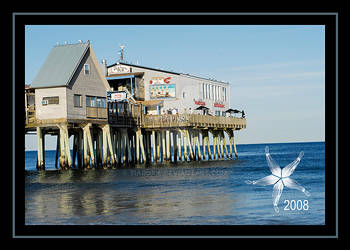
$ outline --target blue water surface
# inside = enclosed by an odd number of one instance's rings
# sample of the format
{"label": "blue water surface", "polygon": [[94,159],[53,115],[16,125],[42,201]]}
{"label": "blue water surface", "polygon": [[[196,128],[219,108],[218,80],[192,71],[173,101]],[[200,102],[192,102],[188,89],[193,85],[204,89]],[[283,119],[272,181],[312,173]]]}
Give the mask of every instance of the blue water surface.
{"label": "blue water surface", "polygon": [[[177,164],[154,164],[148,167],[140,166],[136,167],[104,170],[55,170],[55,151],[46,151],[45,157],[46,171],[36,171],[36,151],[25,151],[25,166],[26,171],[25,186],[25,224],[72,225],[170,225],[178,224],[189,225],[325,225],[325,142],[309,142],[307,143],[285,143],[237,145],[238,160],[192,162]],[[301,150],[305,155],[291,177],[309,191],[312,196],[305,196],[303,192],[285,187],[278,204],[279,212],[275,212],[272,201],[272,186],[257,186],[245,184],[246,180],[256,180],[271,174],[265,159],[265,146],[269,146],[271,156],[282,167],[296,159]],[[303,205],[287,207],[287,203]]]}

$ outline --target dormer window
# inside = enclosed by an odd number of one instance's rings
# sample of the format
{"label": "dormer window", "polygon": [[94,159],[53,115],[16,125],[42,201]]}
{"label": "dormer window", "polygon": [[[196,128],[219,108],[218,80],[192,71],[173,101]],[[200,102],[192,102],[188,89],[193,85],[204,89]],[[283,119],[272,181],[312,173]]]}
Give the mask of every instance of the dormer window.
{"label": "dormer window", "polygon": [[89,64],[84,64],[84,73],[85,75],[90,74],[90,69]]}

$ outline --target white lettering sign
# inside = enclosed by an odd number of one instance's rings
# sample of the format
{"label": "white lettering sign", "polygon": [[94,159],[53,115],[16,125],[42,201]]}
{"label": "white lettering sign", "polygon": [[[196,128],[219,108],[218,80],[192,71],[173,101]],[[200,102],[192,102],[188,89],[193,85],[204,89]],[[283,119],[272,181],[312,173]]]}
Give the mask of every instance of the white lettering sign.
{"label": "white lettering sign", "polygon": [[113,67],[110,70],[111,73],[130,73],[130,67],[129,67],[122,65],[117,65]]}
{"label": "white lettering sign", "polygon": [[111,100],[118,100],[118,101],[126,99],[126,93],[124,92],[121,92],[117,93],[111,93]]}

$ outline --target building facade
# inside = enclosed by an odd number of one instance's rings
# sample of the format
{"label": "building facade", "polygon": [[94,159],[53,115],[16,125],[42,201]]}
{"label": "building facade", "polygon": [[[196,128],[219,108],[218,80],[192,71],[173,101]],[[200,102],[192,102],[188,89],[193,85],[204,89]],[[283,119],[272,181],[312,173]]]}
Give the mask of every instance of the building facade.
{"label": "building facade", "polygon": [[[226,116],[225,111],[230,108],[230,94],[229,83],[199,77],[190,75],[157,69],[136,65],[119,62],[110,66],[106,66],[107,78],[110,84],[115,80],[130,79],[129,84],[124,85],[134,93],[134,97],[138,100],[151,101],[163,101],[159,111],[176,108],[179,113],[190,112],[199,112],[195,110],[201,106],[208,108],[208,113],[217,116]],[[157,112],[151,108],[150,112]]]}
{"label": "building facade", "polygon": [[96,57],[90,43],[77,43],[79,44],[58,45],[53,47],[51,51],[36,77],[31,84],[31,88],[35,90],[35,115],[36,120],[60,119],[65,120],[107,119],[107,110],[106,99],[107,91],[110,89]]}

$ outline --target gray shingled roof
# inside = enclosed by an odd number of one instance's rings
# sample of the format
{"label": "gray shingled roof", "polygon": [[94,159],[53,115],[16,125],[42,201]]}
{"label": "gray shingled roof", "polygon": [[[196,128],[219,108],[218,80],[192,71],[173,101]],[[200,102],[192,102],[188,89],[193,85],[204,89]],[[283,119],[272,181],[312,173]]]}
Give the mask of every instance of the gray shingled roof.
{"label": "gray shingled roof", "polygon": [[58,45],[53,47],[41,68],[39,72],[31,84],[31,88],[49,87],[66,86],[69,82],[76,69],[86,52],[88,47],[89,47],[89,43],[79,43],[77,44]]}

